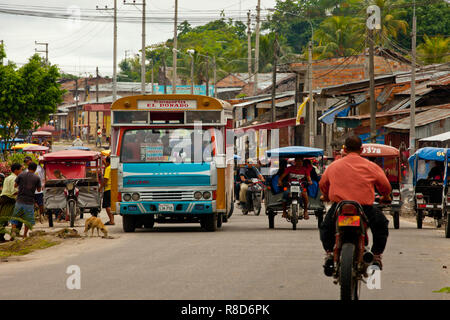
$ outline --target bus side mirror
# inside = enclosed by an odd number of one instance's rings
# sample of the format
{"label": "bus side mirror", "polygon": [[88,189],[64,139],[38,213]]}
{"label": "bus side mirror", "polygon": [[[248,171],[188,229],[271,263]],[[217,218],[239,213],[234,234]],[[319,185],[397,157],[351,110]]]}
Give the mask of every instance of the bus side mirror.
{"label": "bus side mirror", "polygon": [[219,154],[214,157],[214,161],[216,168],[226,168],[226,155],[224,154]]}

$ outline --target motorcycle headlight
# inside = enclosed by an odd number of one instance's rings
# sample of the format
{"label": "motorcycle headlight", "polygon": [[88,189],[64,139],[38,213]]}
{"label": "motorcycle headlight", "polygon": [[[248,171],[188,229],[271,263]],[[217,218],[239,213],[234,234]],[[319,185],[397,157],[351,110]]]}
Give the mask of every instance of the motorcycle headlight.
{"label": "motorcycle headlight", "polygon": [[202,193],[198,191],[194,193],[194,197],[196,200],[200,200],[202,197]]}
{"label": "motorcycle headlight", "polygon": [[134,201],[138,201],[140,199],[140,195],[137,193],[133,193],[132,196],[131,196]]}
{"label": "motorcycle headlight", "polygon": [[66,187],[68,191],[72,191],[74,188],[74,183],[72,182],[70,182],[66,184]]}
{"label": "motorcycle headlight", "polygon": [[205,191],[203,194],[203,198],[205,199],[209,199],[211,197],[211,193],[209,191]]}
{"label": "motorcycle headlight", "polygon": [[124,194],[123,196],[123,200],[127,202],[131,200],[131,195],[129,194]]}

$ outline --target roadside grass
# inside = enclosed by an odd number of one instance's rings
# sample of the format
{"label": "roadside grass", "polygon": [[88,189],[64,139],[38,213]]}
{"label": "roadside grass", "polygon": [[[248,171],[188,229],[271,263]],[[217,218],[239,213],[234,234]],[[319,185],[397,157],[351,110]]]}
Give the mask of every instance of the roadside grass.
{"label": "roadside grass", "polygon": [[441,289],[436,291],[432,291],[435,293],[450,293],[450,287],[445,287]]}
{"label": "roadside grass", "polygon": [[20,256],[28,254],[36,250],[48,248],[56,245],[60,243],[60,241],[56,241],[50,237],[46,236],[35,236],[33,237],[28,237],[24,239],[17,239],[13,241],[0,244],[0,258],[4,258],[12,256]]}

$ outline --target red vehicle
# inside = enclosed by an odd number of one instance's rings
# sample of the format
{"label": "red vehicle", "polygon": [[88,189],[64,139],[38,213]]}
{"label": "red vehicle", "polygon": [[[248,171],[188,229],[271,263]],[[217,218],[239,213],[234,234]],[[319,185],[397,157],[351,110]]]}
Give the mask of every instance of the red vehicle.
{"label": "red vehicle", "polygon": [[53,227],[52,212],[65,212],[70,221],[70,226],[73,227],[75,219],[78,214],[82,220],[84,212],[90,212],[94,217],[101,211],[101,195],[99,190],[101,178],[101,156],[99,152],[76,150],[66,150],[46,154],[43,156],[46,181],[44,189],[44,206],[49,218],[49,226]]}
{"label": "red vehicle", "polygon": [[392,201],[390,204],[379,204],[377,196],[375,200],[377,206],[381,208],[383,212],[388,212],[393,216],[394,226],[395,229],[399,229],[399,215],[402,204],[400,189],[401,175],[401,169],[400,152],[397,148],[390,146],[379,144],[362,144],[363,150],[361,156],[365,157],[379,165],[385,173],[391,185],[392,189],[391,197]]}

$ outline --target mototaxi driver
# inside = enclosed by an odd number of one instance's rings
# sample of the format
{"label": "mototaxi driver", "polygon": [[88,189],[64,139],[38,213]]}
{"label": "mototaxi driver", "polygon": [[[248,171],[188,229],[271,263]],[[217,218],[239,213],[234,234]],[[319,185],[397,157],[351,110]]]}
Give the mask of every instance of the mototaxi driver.
{"label": "mototaxi driver", "polygon": [[[303,157],[295,157],[295,165],[288,167],[278,179],[278,185],[282,187],[282,181],[287,175],[289,180],[288,179],[289,184],[294,180],[300,181],[306,179],[308,184],[311,185],[312,181],[310,175],[310,170],[303,165]],[[309,219],[308,210],[308,204],[307,185],[304,183],[302,183],[302,196],[304,207],[304,219],[307,220]],[[282,203],[283,205],[283,213],[282,217],[285,218],[287,217],[287,203],[289,196],[289,191],[285,190],[283,193]]]}
{"label": "mototaxi driver", "polygon": [[241,182],[240,186],[239,199],[241,204],[247,211],[250,207],[251,198],[251,194],[248,188],[250,183],[252,179],[258,179],[263,182],[266,181],[254,164],[257,162],[249,158],[245,167],[241,168],[239,171],[239,177]]}
{"label": "mototaxi driver", "polygon": [[388,220],[378,208],[373,207],[375,195],[374,186],[381,195],[380,202],[390,201],[391,186],[383,170],[375,163],[360,156],[363,149],[361,139],[356,136],[345,139],[345,149],[346,156],[330,164],[322,176],[319,185],[322,192],[324,201],[330,201],[333,203],[326,215],[323,222],[320,227],[320,239],[327,254],[324,267],[326,276],[330,276],[327,270],[333,260],[332,254],[335,243],[335,234],[336,230],[335,219],[335,208],[340,201],[347,200],[358,202],[362,207],[368,220],[368,224],[372,232],[373,238],[373,245],[371,250],[374,255],[375,263],[381,267],[381,256],[386,246],[388,235]]}

